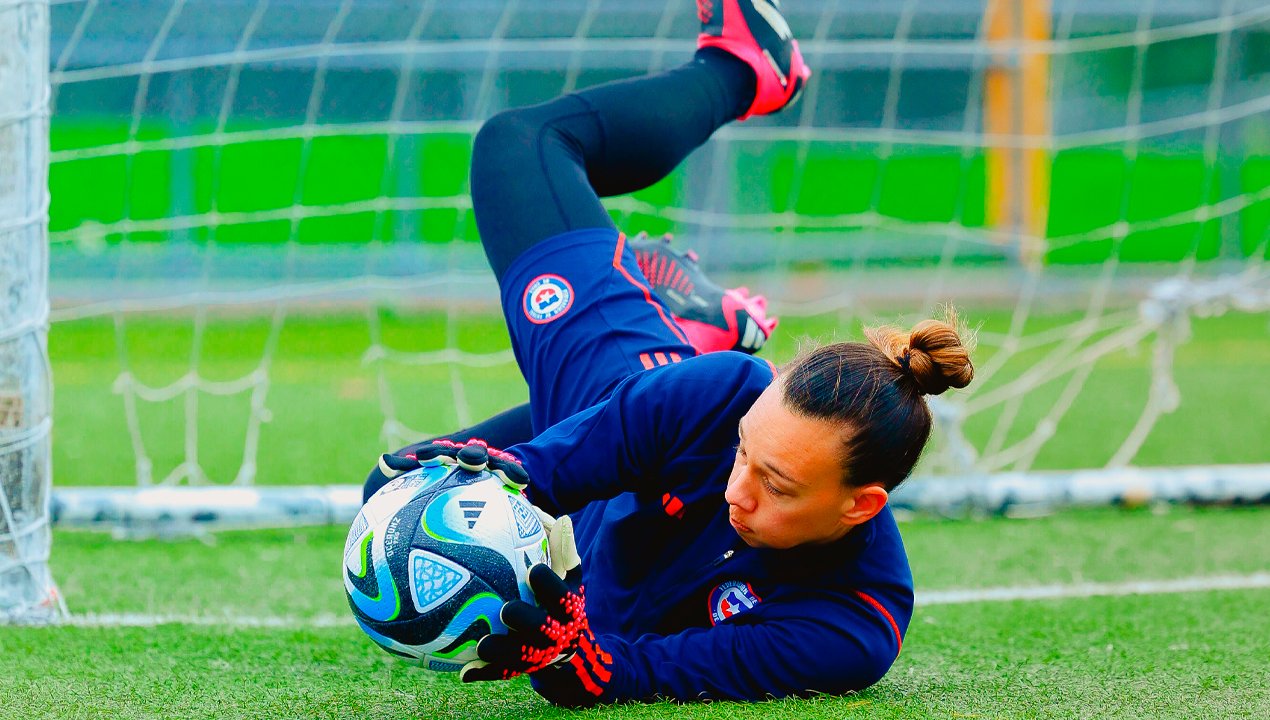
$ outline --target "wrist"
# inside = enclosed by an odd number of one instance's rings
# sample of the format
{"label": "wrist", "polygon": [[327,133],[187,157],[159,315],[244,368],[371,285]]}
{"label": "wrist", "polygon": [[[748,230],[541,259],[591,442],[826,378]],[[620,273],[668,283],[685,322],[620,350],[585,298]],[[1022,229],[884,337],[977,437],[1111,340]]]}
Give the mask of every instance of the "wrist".
{"label": "wrist", "polygon": [[571,708],[582,708],[616,703],[639,699],[630,667],[625,655],[629,648],[627,643],[614,635],[596,635],[588,629],[585,642],[580,642],[575,655],[566,662],[530,674],[531,684],[538,694],[553,705]]}
{"label": "wrist", "polygon": [[588,658],[588,653],[580,649],[569,661],[530,673],[531,686],[538,694],[553,705],[568,708],[584,708],[613,703],[622,698],[614,692],[614,662],[605,663],[603,657],[594,655]]}

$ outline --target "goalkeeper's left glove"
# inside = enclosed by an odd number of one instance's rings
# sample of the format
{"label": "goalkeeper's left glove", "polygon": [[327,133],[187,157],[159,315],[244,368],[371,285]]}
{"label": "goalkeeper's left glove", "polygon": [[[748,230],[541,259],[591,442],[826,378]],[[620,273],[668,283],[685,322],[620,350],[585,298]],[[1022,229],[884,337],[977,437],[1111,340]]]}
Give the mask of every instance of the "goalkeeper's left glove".
{"label": "goalkeeper's left glove", "polygon": [[385,454],[380,457],[378,470],[389,480],[429,463],[438,462],[447,465],[456,465],[472,471],[487,470],[499,478],[505,484],[519,492],[525,490],[529,483],[529,476],[517,458],[499,449],[490,447],[482,440],[472,439],[464,443],[458,443],[442,438],[411,447],[406,455]]}
{"label": "goalkeeper's left glove", "polygon": [[538,607],[519,600],[507,601],[500,613],[500,619],[508,628],[508,634],[490,634],[478,642],[477,651],[480,660],[468,663],[460,673],[462,682],[506,679],[529,672],[540,695],[554,704],[575,707],[593,705],[603,701],[605,688],[612,678],[613,659],[600,645],[590,627],[586,612],[585,590],[580,584],[580,566],[575,568],[563,579],[546,564],[537,564],[529,570],[529,583],[537,601]]}

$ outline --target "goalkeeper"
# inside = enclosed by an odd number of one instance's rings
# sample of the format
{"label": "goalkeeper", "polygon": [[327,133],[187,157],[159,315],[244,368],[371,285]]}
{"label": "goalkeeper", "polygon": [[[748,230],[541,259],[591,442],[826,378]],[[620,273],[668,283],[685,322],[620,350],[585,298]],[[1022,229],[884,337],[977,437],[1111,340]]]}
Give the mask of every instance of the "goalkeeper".
{"label": "goalkeeper", "polygon": [[[777,374],[770,364],[741,352],[698,352],[738,346],[736,333],[712,344],[687,333],[672,311],[673,286],[650,289],[631,244],[617,231],[598,197],[635,191],[659,180],[726,122],[778,111],[794,100],[809,73],[774,0],[698,2],[702,25],[698,52],[689,64],[659,75],[602,85],[490,118],[476,138],[471,173],[473,204],[488,258],[498,279],[515,355],[530,388],[527,431],[495,418],[466,434],[522,441],[503,452],[451,439],[422,443],[381,459],[367,489],[440,454],[483,463],[524,487],[529,500],[558,519],[549,529],[555,570],[541,565],[529,571],[537,604],[509,601],[500,614],[509,631],[484,637],[461,677],[467,682],[529,675],[534,689],[553,704],[574,707],[625,701],[722,699],[747,700],[860,690],[882,678],[899,654],[913,608],[912,578],[887,495],[909,475],[927,439],[932,421],[923,396],[968,384],[974,371],[953,325],[928,319],[908,333],[885,327],[868,330],[869,343],[836,343],[805,353]],[[751,321],[771,332],[761,307],[738,291],[730,296],[731,330]],[[670,252],[655,245],[637,252]]]}

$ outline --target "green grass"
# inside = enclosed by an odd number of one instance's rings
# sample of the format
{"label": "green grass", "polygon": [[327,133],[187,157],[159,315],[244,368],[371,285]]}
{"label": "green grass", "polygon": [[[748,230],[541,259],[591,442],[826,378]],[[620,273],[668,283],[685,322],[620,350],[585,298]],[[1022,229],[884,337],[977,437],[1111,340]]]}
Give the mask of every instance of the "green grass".
{"label": "green grass", "polygon": [[[122,356],[139,381],[152,386],[170,384],[194,369],[210,381],[243,377],[259,365],[269,330],[268,318],[211,316],[195,363],[193,321],[188,318],[128,317],[119,335],[110,318],[58,323],[49,338],[55,383],[54,459],[60,485],[127,485],[135,481],[135,458],[122,395],[111,390],[123,367]],[[369,323],[363,315],[291,315],[283,325],[265,402],[272,419],[262,426],[258,481],[265,484],[357,483],[385,442],[380,435],[383,418],[376,367],[364,365],[361,357],[370,346]],[[1178,410],[1161,418],[1133,463],[1141,466],[1269,462],[1264,423],[1253,422],[1270,402],[1270,388],[1263,381],[1270,369],[1270,338],[1263,315],[1234,314],[1195,320],[1193,339],[1179,348],[1173,366],[1182,399]],[[1098,361],[1052,440],[1042,447],[1034,466],[1041,469],[1099,467],[1109,460],[1142,413],[1150,380],[1151,347],[1145,345],[1113,353]],[[513,363],[487,368],[386,364],[382,368],[402,422],[411,427],[443,433],[527,399],[526,388]],[[195,437],[199,458],[214,481],[229,482],[242,464],[251,397],[246,392],[225,398],[197,394],[197,427],[186,424],[187,398],[137,405],[141,438],[160,478],[186,459],[187,432]],[[451,323],[442,312],[382,316],[384,339],[388,347],[412,351],[437,350],[450,346],[476,354],[506,349],[509,340],[500,317],[473,314]],[[835,316],[786,319],[765,354],[777,363],[789,358],[804,338],[860,338],[858,324],[845,325]],[[1021,440],[1050,415],[1070,375],[1039,383],[1026,394],[1005,437],[1008,444]],[[993,392],[1063,348],[1049,346],[1017,353],[997,374],[976,380],[973,393]],[[997,405],[969,418],[965,429],[976,447],[983,447],[998,425],[1003,407]],[[1005,333],[1011,317],[1005,312],[967,308],[964,315],[984,333]],[[1029,320],[1025,336],[1075,321],[1075,315],[1038,315]],[[469,416],[458,416],[452,380],[463,382]],[[995,349],[985,344],[974,360],[986,368]]]}
{"label": "green grass", "polygon": [[[185,150],[64,159],[50,166],[50,229],[55,232],[96,224],[210,213],[249,213],[303,206],[328,208],[384,197],[463,198],[466,194],[472,139],[468,133],[447,131],[414,136],[363,135],[259,139]],[[1135,230],[1117,244],[1109,239],[1074,242],[1069,237],[1121,222],[1142,223],[1189,212],[1225,198],[1262,191],[1270,182],[1270,159],[1257,154],[1241,160],[1238,174],[1211,171],[1200,148],[1140,152],[1132,162],[1119,147],[1063,150],[1052,157],[1047,237],[1056,239],[1046,258],[1052,264],[1099,264],[1113,256],[1125,261],[1210,260],[1225,252],[1243,257],[1266,252],[1265,239],[1270,223],[1270,200],[1253,203],[1238,212],[1238,235],[1227,250],[1220,245],[1220,219]],[[975,229],[985,226],[986,159],[982,152],[898,146],[884,159],[876,146],[775,141],[737,144],[727,193],[736,212],[796,212],[815,219],[869,211],[898,222],[954,223]],[[479,236],[469,210],[434,208],[377,213],[353,209],[332,216],[307,218],[294,225],[287,219],[245,222],[222,218],[215,225],[191,229],[190,239],[223,243],[315,243],[382,241],[475,242]],[[56,118],[49,135],[54,152],[113,145],[128,140],[128,123],[116,118]],[[680,171],[634,196],[656,208],[687,207],[698,184]],[[143,142],[212,131],[212,125],[176,129],[154,122],[141,124],[136,136]],[[661,212],[622,217],[625,230],[658,233],[671,229]],[[127,234],[130,241],[159,242],[167,237],[158,231]],[[231,132],[269,129],[256,123],[228,128]],[[126,239],[118,232],[106,235],[109,243]]]}
{"label": "green grass", "polygon": [[[58,717],[459,718],[814,718],[1255,718],[1270,715],[1270,694],[1264,682],[1270,589],[919,607],[897,665],[878,685],[854,696],[741,705],[725,703],[684,707],[659,704],[570,713],[551,709],[522,681],[475,687],[405,666],[375,647],[350,622],[337,570],[345,529],[331,528],[225,533],[200,540],[122,543],[97,533],[56,533],[52,568],[74,613],[196,615],[212,624],[165,624],[154,628],[0,628],[0,718]],[[938,521],[919,518],[902,525],[919,591],[1169,579],[1264,572],[1270,565],[1270,508],[1163,509],[1070,511],[1039,520]],[[382,443],[375,371],[360,362],[370,338],[365,316],[298,314],[286,319],[273,366],[258,478],[262,483],[356,483]],[[113,324],[96,319],[57,324],[49,337],[56,384],[55,468],[61,485],[131,484],[134,460],[120,396],[111,392],[125,346],[132,371],[149,384],[171,383],[193,368],[193,325],[189,318],[129,317],[118,337]],[[1161,420],[1134,462],[1142,465],[1270,461],[1259,416],[1270,394],[1262,380],[1270,366],[1270,341],[1263,316],[1231,314],[1195,320],[1193,340],[1179,348],[1174,364],[1183,404]],[[1103,464],[1139,415],[1149,379],[1149,347],[1112,353],[1095,366],[1077,400],[1037,459],[1039,467],[1085,467]],[[479,354],[507,347],[506,330],[494,315],[382,314],[386,344],[411,352],[451,346]],[[232,379],[258,366],[269,322],[248,316],[212,317],[197,358],[197,370],[210,379]],[[246,395],[224,400],[199,398],[198,452],[215,479],[225,481],[239,468],[247,407]],[[449,368],[385,366],[406,424],[457,426]],[[160,474],[184,459],[185,408],[181,399],[140,406],[144,440]],[[473,414],[493,412],[524,398],[523,382],[509,366],[458,370]],[[779,362],[805,337],[858,337],[837,315],[787,320],[766,353]],[[1017,439],[1044,417],[1062,389],[1062,377],[1029,392],[1009,437]],[[1020,353],[975,391],[999,388],[1056,350],[1046,346]],[[1008,313],[970,307],[964,313],[986,335],[1006,332]],[[291,617],[294,627],[217,627],[216,620],[243,617]],[[1025,336],[1073,322],[1074,315],[1037,315],[1028,321]],[[978,443],[992,431],[998,411],[989,411],[966,427]],[[975,360],[987,368],[995,348],[988,342]]]}
{"label": "green grass", "polygon": [[[1255,718],[1270,715],[1270,689],[1264,681],[1270,589],[919,607],[899,661],[878,685],[854,696],[750,704],[628,706],[578,713],[554,710],[539,699],[523,681],[473,686],[403,665],[378,649],[353,626],[304,626],[303,618],[348,617],[337,570],[344,535],[342,527],[224,534],[205,541],[119,543],[97,533],[57,532],[52,566],[73,612],[186,614],[207,617],[284,616],[301,620],[299,626],[268,629],[177,624],[146,628],[0,628],[0,718],[228,717],[279,718],[694,718],[1126,718]],[[1038,585],[1250,573],[1270,568],[1270,510],[1263,508],[1072,511],[1037,520],[941,521],[918,519],[902,524],[919,590]]]}

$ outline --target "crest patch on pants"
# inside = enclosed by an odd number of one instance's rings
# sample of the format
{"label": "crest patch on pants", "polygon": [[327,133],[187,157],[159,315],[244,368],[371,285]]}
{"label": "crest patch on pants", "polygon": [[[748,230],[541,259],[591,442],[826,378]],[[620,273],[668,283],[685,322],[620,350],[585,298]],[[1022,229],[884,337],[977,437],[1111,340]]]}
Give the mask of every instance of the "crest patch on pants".
{"label": "crest patch on pants", "polygon": [[523,309],[527,319],[536,324],[543,324],[553,321],[566,313],[572,305],[574,294],[572,287],[563,277],[553,274],[545,274],[537,277],[528,284],[523,299]]}

